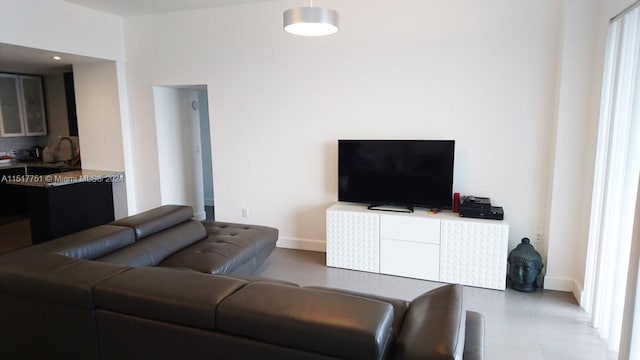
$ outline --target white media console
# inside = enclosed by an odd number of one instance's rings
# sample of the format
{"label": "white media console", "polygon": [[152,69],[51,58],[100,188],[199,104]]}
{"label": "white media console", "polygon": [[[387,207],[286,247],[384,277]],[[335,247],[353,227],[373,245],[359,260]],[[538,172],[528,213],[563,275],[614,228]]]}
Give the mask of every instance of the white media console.
{"label": "white media console", "polygon": [[509,225],[504,221],[462,218],[451,212],[432,214],[425,209],[418,209],[413,213],[400,213],[370,210],[364,205],[348,203],[337,203],[326,210],[326,261],[328,266],[379,273],[501,290],[505,290],[508,249],[508,237]]}

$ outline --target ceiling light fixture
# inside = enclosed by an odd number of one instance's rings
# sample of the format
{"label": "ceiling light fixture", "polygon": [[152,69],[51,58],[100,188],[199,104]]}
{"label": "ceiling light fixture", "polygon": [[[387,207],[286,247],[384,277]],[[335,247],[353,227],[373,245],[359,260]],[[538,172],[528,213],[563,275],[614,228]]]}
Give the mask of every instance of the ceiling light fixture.
{"label": "ceiling light fixture", "polygon": [[316,7],[313,6],[313,0],[310,0],[310,7],[304,7],[292,8],[284,12],[284,30],[292,34],[304,36],[322,36],[334,34],[339,30],[339,14],[334,10],[328,8]]}
{"label": "ceiling light fixture", "polygon": [[53,56],[53,59],[57,61],[59,61],[63,59],[59,56]]}

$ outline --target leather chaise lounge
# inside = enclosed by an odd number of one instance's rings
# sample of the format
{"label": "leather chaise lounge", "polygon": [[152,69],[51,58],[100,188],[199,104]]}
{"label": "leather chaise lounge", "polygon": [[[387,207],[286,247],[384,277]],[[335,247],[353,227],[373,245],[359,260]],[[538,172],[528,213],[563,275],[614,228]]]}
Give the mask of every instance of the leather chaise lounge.
{"label": "leather chaise lounge", "polygon": [[260,266],[275,247],[279,231],[268,227],[195,221],[190,207],[166,206],[34,246],[0,257],[0,358],[7,359],[465,359],[484,359],[484,326],[481,314],[464,310],[461,285],[445,285],[408,301],[320,287],[303,287],[287,282],[248,276]]}

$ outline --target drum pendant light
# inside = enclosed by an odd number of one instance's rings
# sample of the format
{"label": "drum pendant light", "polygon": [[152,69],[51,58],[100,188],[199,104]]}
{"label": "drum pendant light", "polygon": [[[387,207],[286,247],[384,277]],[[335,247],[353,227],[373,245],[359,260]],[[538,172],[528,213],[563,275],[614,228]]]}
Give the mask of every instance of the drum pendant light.
{"label": "drum pendant light", "polygon": [[328,8],[316,7],[313,6],[313,0],[310,0],[310,7],[304,7],[292,8],[284,12],[284,30],[292,34],[304,36],[323,36],[333,34],[339,30],[339,16],[336,11]]}

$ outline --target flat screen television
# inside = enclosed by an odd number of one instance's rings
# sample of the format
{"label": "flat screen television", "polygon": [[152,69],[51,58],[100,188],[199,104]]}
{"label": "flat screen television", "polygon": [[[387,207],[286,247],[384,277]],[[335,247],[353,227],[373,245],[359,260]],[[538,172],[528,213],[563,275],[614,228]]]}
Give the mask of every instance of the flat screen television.
{"label": "flat screen television", "polygon": [[403,206],[408,208],[419,207],[446,209],[452,209],[452,195],[455,140],[338,140],[339,184],[338,197],[340,201],[381,205]]}

